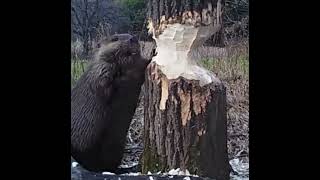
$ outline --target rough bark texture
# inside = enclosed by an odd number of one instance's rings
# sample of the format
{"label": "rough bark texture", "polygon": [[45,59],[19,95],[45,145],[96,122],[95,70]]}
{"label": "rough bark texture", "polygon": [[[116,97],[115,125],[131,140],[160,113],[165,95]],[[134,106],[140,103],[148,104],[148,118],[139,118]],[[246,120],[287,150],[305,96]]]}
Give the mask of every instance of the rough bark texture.
{"label": "rough bark texture", "polygon": [[145,91],[145,100],[144,139],[145,147],[142,158],[142,170],[144,173],[148,171],[154,172],[161,171],[166,171],[175,168],[187,169],[192,174],[196,174],[200,176],[210,177],[219,180],[229,179],[229,169],[227,147],[226,91],[222,83],[213,82],[202,87],[200,86],[198,81],[186,79],[182,77],[168,80],[161,71],[156,63],[152,62],[148,67],[146,72]]}

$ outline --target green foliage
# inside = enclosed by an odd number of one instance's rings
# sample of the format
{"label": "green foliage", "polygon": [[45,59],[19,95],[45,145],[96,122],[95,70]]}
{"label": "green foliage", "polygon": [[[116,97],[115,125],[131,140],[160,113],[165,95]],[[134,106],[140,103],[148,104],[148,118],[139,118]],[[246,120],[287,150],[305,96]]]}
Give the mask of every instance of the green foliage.
{"label": "green foliage", "polygon": [[73,87],[77,80],[78,80],[85,70],[87,66],[87,61],[83,60],[72,60],[71,63],[71,86]]}
{"label": "green foliage", "polygon": [[203,67],[209,70],[212,70],[213,66],[215,61],[217,61],[217,59],[211,58],[205,58],[207,59],[202,59],[200,62]]}
{"label": "green foliage", "polygon": [[146,6],[144,0],[119,0],[119,2],[122,7],[123,12],[121,13],[125,14],[123,15],[129,18],[129,23],[130,31],[133,32],[137,32],[142,30],[144,21],[145,19],[145,10]]}

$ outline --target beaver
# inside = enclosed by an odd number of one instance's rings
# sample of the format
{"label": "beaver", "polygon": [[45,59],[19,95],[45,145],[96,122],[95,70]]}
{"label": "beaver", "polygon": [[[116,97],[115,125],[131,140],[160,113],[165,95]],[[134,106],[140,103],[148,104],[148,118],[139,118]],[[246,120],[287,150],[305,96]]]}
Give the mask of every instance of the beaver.
{"label": "beaver", "polygon": [[116,34],[99,42],[95,57],[71,91],[71,155],[81,166],[90,171],[99,172],[105,171],[114,172],[121,162],[127,133],[139,99],[140,90],[145,78],[145,70],[151,59],[141,58],[140,46],[137,38],[129,34]]}

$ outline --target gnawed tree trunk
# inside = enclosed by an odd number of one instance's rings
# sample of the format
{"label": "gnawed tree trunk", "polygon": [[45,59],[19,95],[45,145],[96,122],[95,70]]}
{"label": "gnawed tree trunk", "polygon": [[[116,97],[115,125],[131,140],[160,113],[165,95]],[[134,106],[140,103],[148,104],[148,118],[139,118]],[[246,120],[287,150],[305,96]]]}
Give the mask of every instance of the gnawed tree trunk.
{"label": "gnawed tree trunk", "polygon": [[218,180],[224,180],[229,179],[229,169],[227,149],[226,89],[218,78],[212,73],[198,65],[196,61],[192,59],[191,51],[205,42],[208,38],[221,30],[223,4],[221,0],[210,1],[206,0],[149,0],[148,8],[149,12],[149,30],[153,35],[157,45],[157,54],[147,68],[145,85],[144,150],[141,161],[143,173],[162,171],[179,168],[187,170],[192,174],[214,178]]}

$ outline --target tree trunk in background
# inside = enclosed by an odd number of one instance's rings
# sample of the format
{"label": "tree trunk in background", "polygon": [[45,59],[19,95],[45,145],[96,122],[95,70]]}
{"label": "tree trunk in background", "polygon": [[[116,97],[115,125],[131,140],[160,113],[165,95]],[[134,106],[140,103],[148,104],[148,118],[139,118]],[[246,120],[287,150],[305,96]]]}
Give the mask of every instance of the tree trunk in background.
{"label": "tree trunk in background", "polygon": [[223,30],[223,28],[221,28],[218,32],[209,38],[204,44],[206,46],[221,47],[225,47],[225,36]]}
{"label": "tree trunk in background", "polygon": [[144,150],[141,160],[143,173],[163,171],[179,168],[185,172],[186,168],[191,174],[214,178],[218,180],[225,180],[229,179],[230,170],[228,161],[227,144],[226,90],[220,80],[212,73],[197,65],[190,55],[190,51],[201,45],[210,37],[222,31],[222,13],[224,2],[220,0],[148,0],[149,29],[157,43],[157,54],[149,65],[146,72],[144,103]]}

